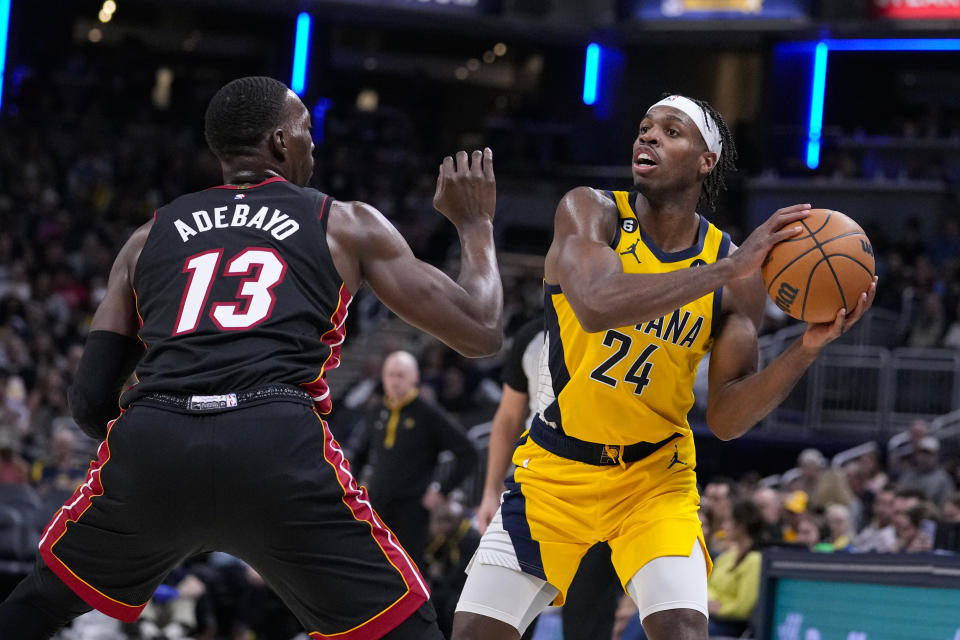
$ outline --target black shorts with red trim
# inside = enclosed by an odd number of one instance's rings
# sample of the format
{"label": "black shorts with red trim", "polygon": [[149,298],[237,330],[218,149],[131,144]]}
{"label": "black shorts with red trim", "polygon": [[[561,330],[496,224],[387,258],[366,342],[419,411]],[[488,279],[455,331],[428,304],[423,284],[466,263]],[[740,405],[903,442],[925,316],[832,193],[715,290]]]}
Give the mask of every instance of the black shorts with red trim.
{"label": "black shorts with red trim", "polygon": [[168,572],[191,555],[220,549],[244,560],[262,575],[315,640],[336,636],[337,640],[378,639],[416,611],[430,596],[417,567],[370,506],[366,491],[355,483],[348,464],[325,422],[318,416],[308,395],[301,392],[278,397],[266,394],[225,409],[193,411],[145,398],[136,402],[112,424],[84,483],[47,526],[39,547],[46,565],[88,604],[120,620],[134,621]]}

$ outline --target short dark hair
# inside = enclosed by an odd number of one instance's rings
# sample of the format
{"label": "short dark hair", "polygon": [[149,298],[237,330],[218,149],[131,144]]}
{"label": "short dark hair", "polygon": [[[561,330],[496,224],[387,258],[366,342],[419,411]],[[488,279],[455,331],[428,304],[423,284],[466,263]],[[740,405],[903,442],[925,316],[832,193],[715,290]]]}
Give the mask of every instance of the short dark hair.
{"label": "short dark hair", "polygon": [[212,152],[220,159],[250,151],[260,143],[266,133],[279,124],[284,103],[288,89],[283,83],[272,78],[261,76],[250,76],[234,80],[223,86],[211,99],[205,114],[205,138]]}
{"label": "short dark hair", "polygon": [[755,545],[759,543],[764,531],[764,521],[759,507],[749,500],[742,500],[734,503],[732,510],[732,519],[743,526],[748,536],[753,540]]}

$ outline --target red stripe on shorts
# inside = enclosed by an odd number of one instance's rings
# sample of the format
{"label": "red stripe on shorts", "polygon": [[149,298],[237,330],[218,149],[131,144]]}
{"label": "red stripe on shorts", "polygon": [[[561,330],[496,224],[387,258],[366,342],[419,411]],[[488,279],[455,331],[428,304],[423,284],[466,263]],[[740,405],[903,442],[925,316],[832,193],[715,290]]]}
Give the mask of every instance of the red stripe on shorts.
{"label": "red stripe on shorts", "polygon": [[55,554],[53,549],[66,532],[68,522],[77,522],[92,503],[92,499],[103,494],[103,489],[100,478],[101,470],[110,459],[109,434],[119,417],[108,424],[106,439],[100,444],[96,461],[92,461],[85,481],[57,513],[46,527],[39,544],[39,550],[46,565],[77,595],[92,607],[112,617],[125,622],[135,622],[146,604],[130,605],[114,599],[101,592],[78,576]]}
{"label": "red stripe on shorts", "polygon": [[310,632],[310,636],[315,640],[363,640],[379,638],[395,628],[417,610],[429,597],[429,590],[414,562],[399,543],[393,533],[384,524],[371,506],[365,487],[358,486],[350,471],[349,465],[339,445],[332,435],[326,422],[317,414],[324,428],[324,458],[333,467],[344,494],[342,499],[356,519],[367,523],[371,529],[371,534],[389,561],[400,574],[407,587],[406,593],[389,605],[377,615],[352,629],[327,635],[317,631]]}

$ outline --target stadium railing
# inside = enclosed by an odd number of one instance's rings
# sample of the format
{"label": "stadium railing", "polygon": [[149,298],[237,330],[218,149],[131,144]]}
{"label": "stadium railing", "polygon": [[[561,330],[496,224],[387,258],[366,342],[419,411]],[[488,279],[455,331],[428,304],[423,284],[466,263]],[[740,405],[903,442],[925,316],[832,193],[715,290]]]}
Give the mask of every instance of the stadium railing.
{"label": "stadium railing", "polygon": [[[933,419],[960,409],[960,352],[953,349],[893,348],[900,323],[899,315],[885,310],[874,310],[863,320],[863,326],[853,330],[838,343],[827,348],[784,401],[764,422],[764,426],[771,429],[838,430],[861,432],[866,436],[892,435],[915,418]],[[805,325],[793,325],[760,339],[760,367],[765,366],[802,334]]]}

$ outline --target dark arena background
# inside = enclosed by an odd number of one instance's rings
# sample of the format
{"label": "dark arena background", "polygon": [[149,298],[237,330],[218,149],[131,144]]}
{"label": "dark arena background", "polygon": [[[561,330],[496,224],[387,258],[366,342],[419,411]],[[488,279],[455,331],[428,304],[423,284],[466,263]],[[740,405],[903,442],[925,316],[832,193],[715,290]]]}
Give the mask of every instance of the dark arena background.
{"label": "dark arena background", "polygon": [[[160,205],[183,193],[221,184],[220,168],[203,141],[203,112],[216,89],[235,77],[267,74],[298,92],[313,117],[316,166],[311,185],[341,200],[364,200],[379,209],[403,234],[418,257],[454,272],[460,250],[455,229],[431,207],[439,161],[459,149],[493,148],[498,189],[495,231],[503,280],[506,340],[500,355],[469,361],[397,319],[365,289],[351,304],[341,365],[329,378],[334,405],[330,428],[345,447],[381,405],[380,369],[385,355],[402,348],[420,361],[420,394],[441,405],[469,435],[480,461],[437,510],[423,569],[441,606],[452,607],[471,551],[465,542],[483,489],[487,441],[501,393],[501,371],[514,332],[542,312],[543,258],[552,238],[554,211],[564,193],[575,186],[630,189],[631,145],[646,109],[668,91],[706,99],[722,113],[735,137],[740,159],[715,210],[701,212],[739,242],[777,208],[800,202],[844,212],[860,223],[872,241],[879,277],[877,299],[866,317],[823,354],[778,409],[741,439],[722,443],[705,427],[706,374],[700,376],[690,421],[697,438],[702,520],[714,555],[724,550],[732,503],[749,499],[761,506],[769,535],[744,637],[783,640],[960,640],[960,264],[960,2],[938,0],[304,0],[70,0],[0,0],[0,599],[32,567],[42,529],[83,478],[97,444],[75,427],[65,399],[117,249]],[[62,640],[141,638],[302,639],[302,629],[254,572],[235,557],[215,553],[189,559],[169,577],[138,624],[121,624],[94,611],[59,634]],[[760,366],[785,349],[804,329],[769,302],[760,338]],[[564,638],[557,611],[547,610],[527,636],[539,640]],[[441,454],[435,479],[454,473],[453,456]]]}

